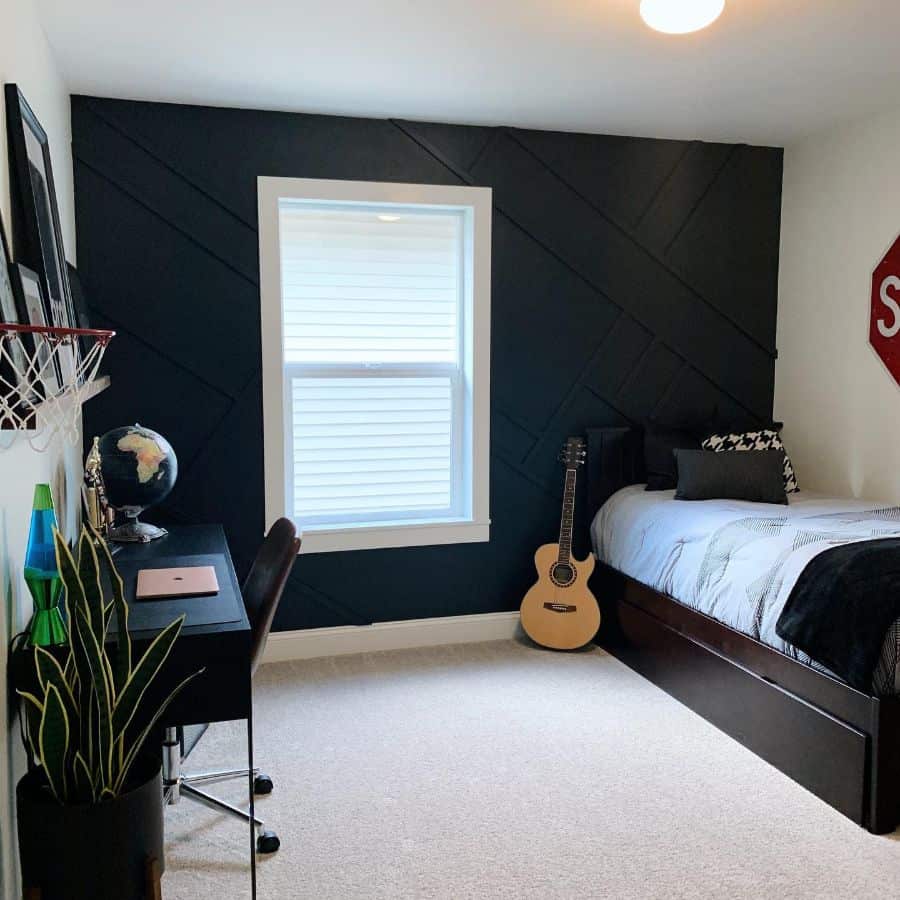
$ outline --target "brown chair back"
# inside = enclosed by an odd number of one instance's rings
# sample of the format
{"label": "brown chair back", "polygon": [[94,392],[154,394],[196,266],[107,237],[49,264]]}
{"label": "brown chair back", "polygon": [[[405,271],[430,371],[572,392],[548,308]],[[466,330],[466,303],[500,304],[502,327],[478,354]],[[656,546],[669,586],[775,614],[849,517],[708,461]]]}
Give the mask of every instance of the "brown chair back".
{"label": "brown chair back", "polygon": [[295,525],[286,518],[281,518],[271,527],[256,557],[242,588],[242,593],[252,632],[251,673],[255,672],[261,660],[271,626],[286,582],[299,551],[301,540],[297,537]]}

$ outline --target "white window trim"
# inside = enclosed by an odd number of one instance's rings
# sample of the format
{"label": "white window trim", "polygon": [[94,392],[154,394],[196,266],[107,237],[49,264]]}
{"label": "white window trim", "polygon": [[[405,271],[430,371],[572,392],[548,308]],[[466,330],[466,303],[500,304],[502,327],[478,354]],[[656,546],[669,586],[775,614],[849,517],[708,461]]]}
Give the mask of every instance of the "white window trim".
{"label": "white window trim", "polygon": [[291,517],[286,507],[286,484],[285,394],[288,385],[284,377],[279,222],[279,199],[286,198],[373,204],[421,204],[473,208],[473,275],[470,341],[465,342],[466,357],[464,363],[467,384],[475,386],[471,400],[472,458],[470,516],[446,521],[365,524],[349,527],[305,528],[300,553],[310,553],[489,541],[489,506],[491,230],[492,196],[491,188],[272,177],[260,176],[258,182],[265,495],[267,529],[279,516]]}

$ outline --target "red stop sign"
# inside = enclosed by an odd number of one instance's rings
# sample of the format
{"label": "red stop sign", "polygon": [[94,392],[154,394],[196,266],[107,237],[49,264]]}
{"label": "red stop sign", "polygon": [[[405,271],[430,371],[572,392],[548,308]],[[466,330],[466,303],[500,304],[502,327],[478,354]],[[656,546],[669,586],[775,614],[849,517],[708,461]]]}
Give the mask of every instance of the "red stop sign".
{"label": "red stop sign", "polygon": [[900,238],[899,236],[873,273],[871,293],[870,334],[870,343],[900,386]]}

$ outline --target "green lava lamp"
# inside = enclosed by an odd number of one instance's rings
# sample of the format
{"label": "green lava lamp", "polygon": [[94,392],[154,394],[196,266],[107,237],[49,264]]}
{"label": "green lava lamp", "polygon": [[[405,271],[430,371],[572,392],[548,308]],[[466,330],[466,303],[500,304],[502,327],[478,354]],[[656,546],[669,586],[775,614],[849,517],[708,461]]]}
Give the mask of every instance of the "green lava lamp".
{"label": "green lava lamp", "polygon": [[67,633],[59,605],[62,584],[56,560],[53,531],[57,523],[49,484],[37,484],[35,488],[29,536],[25,559],[24,576],[34,602],[34,610],[30,633],[31,645],[46,646],[66,643]]}

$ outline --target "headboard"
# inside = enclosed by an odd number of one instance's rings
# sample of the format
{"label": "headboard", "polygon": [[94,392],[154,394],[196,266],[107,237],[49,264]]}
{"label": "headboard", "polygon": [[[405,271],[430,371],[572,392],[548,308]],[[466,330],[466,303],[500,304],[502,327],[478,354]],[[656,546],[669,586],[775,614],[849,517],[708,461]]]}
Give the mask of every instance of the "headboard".
{"label": "headboard", "polygon": [[644,481],[643,435],[639,429],[628,427],[603,427],[587,429],[587,457],[586,474],[590,522],[609,497],[623,487]]}

